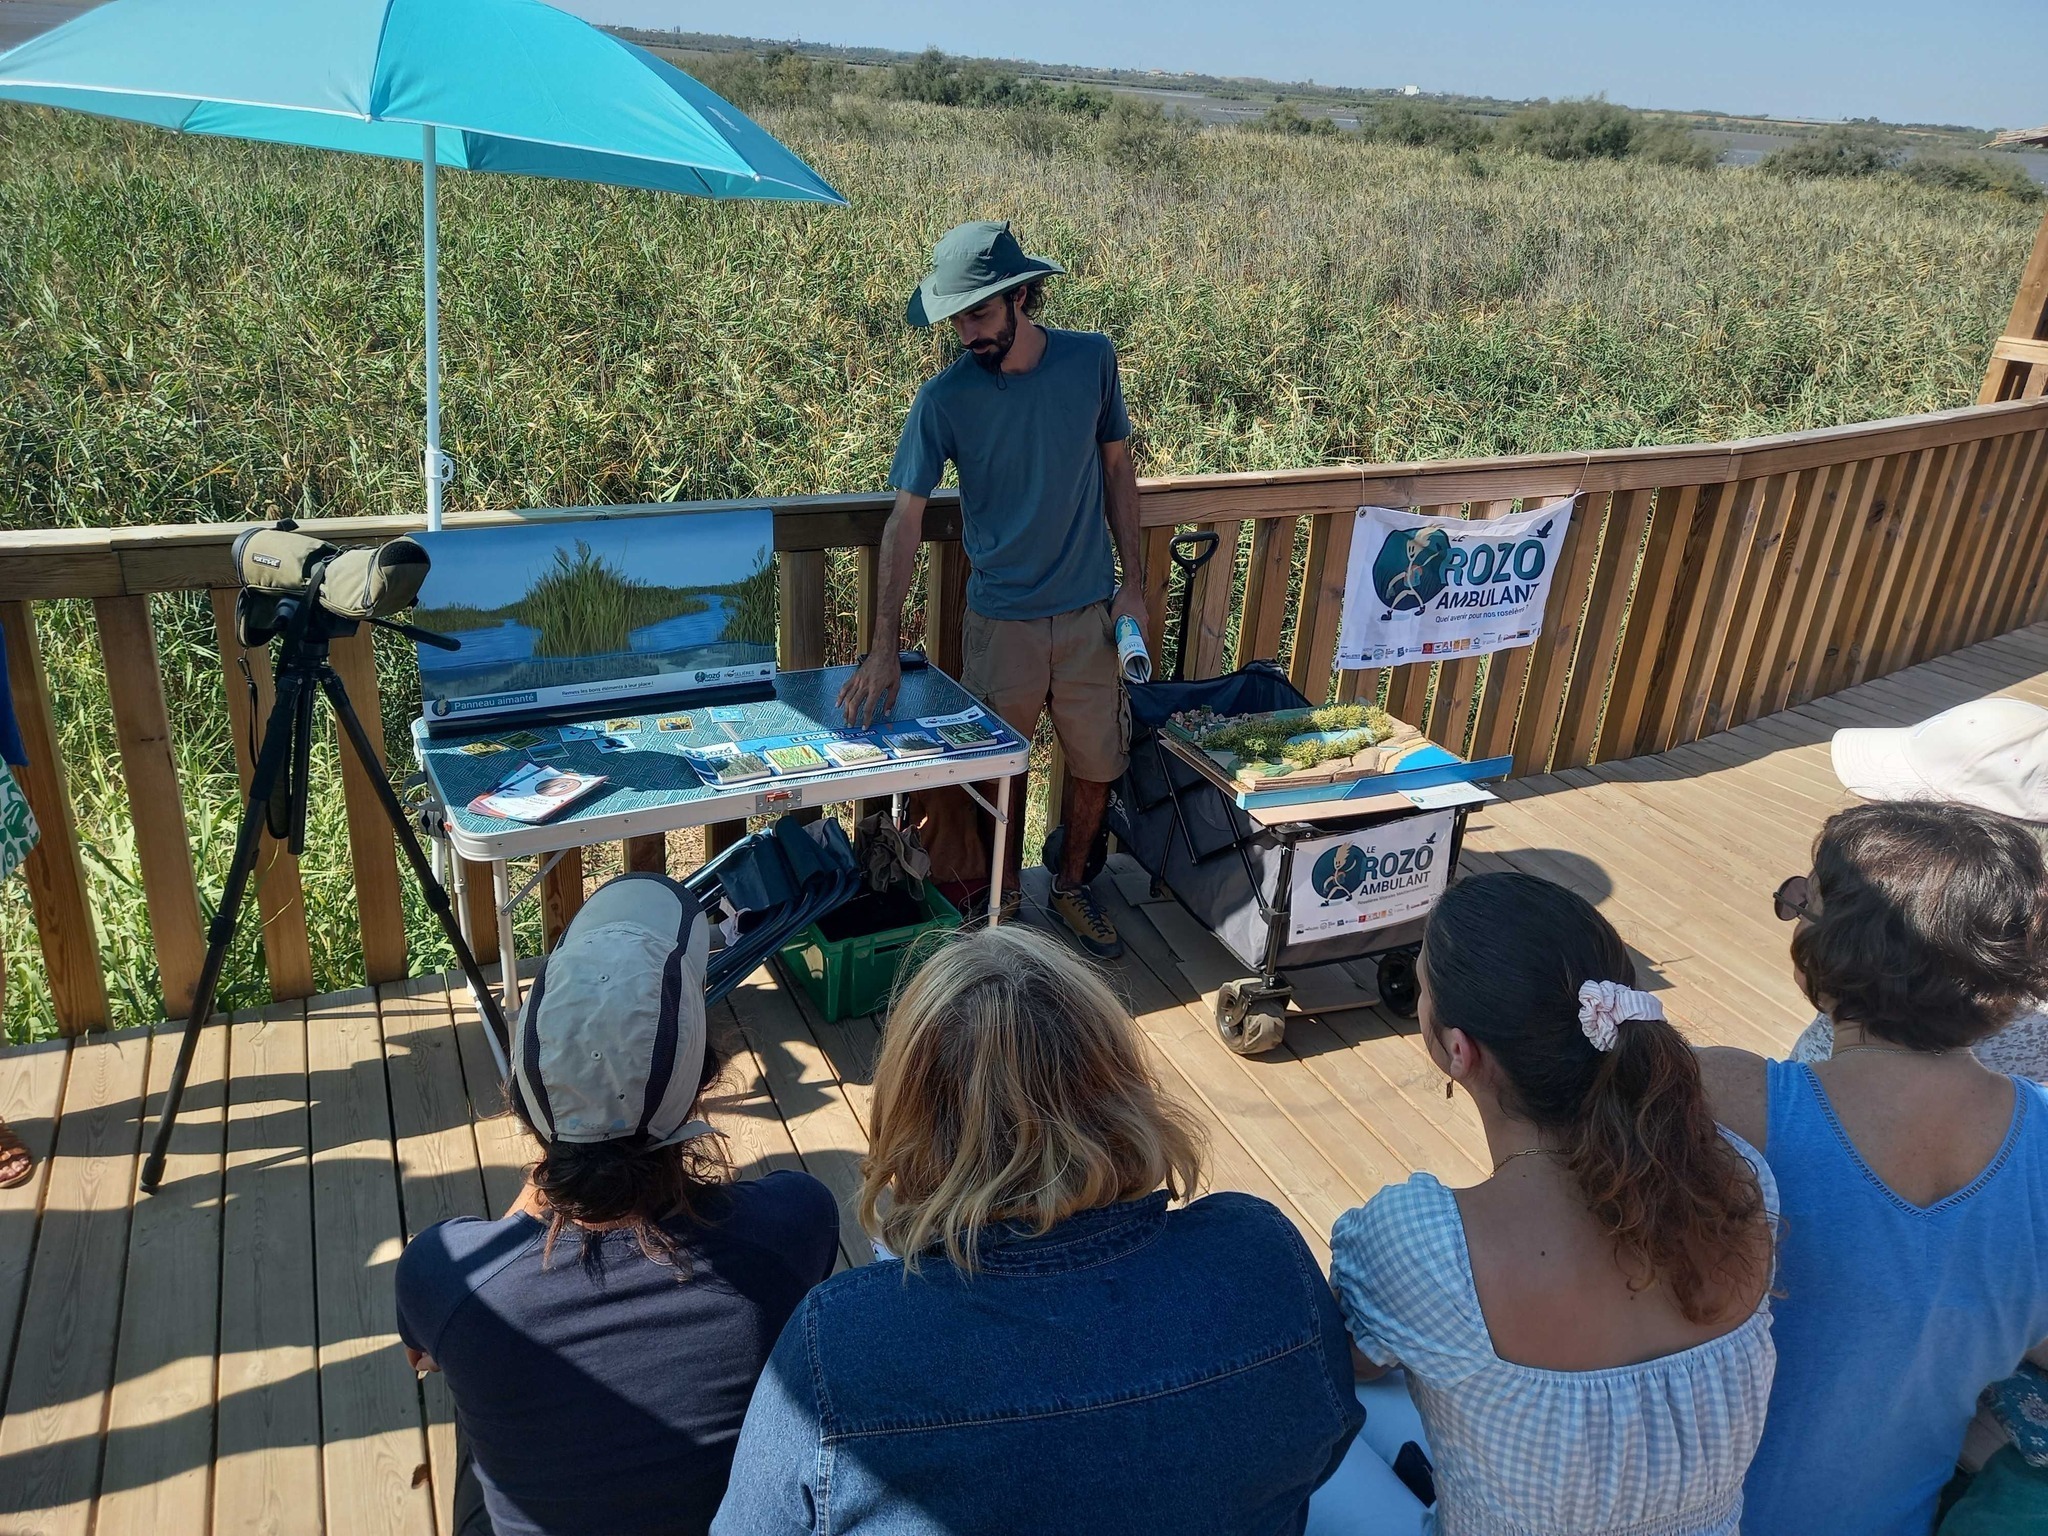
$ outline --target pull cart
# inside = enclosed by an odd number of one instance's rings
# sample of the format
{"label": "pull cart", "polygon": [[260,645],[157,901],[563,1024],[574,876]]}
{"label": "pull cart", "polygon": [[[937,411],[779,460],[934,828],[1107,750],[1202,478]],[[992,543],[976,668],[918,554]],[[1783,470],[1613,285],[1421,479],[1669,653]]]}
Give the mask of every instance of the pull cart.
{"label": "pull cart", "polygon": [[[1468,808],[1491,798],[1477,783],[1506,776],[1510,758],[1470,763],[1438,752],[1444,762],[1312,790],[1249,792],[1169,724],[1171,717],[1197,708],[1230,717],[1312,707],[1274,662],[1256,661],[1226,676],[1198,681],[1171,680],[1129,687],[1133,737],[1128,769],[1111,794],[1107,828],[1152,878],[1155,895],[1168,891],[1253,974],[1222,986],[1214,1006],[1214,1027],[1231,1050],[1247,1055],[1275,1049],[1284,1039],[1290,968],[1374,958],[1380,998],[1393,1012],[1412,1018],[1417,1008],[1416,956],[1430,909],[1456,871]],[[1172,558],[1187,579],[1215,552],[1213,534],[1175,539]],[[1183,656],[1189,635],[1190,586],[1185,580],[1178,620]],[[1047,864],[1057,864],[1058,831],[1047,842]],[[1092,851],[1089,874],[1100,868],[1100,849]]]}

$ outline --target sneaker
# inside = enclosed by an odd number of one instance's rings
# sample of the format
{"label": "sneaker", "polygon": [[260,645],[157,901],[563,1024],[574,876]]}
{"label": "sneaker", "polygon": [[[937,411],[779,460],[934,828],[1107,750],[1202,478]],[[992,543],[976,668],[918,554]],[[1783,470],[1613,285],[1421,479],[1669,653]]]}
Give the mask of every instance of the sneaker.
{"label": "sneaker", "polygon": [[1055,884],[1051,898],[1051,909],[1087,952],[1099,960],[1115,959],[1123,954],[1123,945],[1114,926],[1100,906],[1091,888],[1086,885],[1066,887]]}

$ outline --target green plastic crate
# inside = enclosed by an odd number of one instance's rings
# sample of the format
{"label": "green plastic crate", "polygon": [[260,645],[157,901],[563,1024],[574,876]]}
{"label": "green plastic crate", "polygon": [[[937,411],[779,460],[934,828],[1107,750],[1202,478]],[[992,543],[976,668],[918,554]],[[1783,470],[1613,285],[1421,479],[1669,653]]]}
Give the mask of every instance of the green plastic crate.
{"label": "green plastic crate", "polygon": [[924,934],[960,927],[961,915],[940,892],[936,882],[926,880],[922,900],[927,916],[924,921],[837,941],[827,939],[816,924],[809,925],[778,952],[785,969],[797,980],[828,1023],[876,1011],[887,1005],[907,950]]}

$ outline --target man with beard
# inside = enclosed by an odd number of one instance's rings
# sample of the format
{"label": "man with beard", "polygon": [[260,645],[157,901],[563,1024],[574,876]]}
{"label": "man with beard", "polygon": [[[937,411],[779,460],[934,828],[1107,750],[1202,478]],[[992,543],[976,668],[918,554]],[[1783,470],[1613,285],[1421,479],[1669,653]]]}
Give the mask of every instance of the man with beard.
{"label": "man with beard", "polygon": [[[893,707],[900,683],[899,629],[929,497],[950,461],[958,471],[964,545],[971,567],[962,649],[962,684],[1027,739],[1048,707],[1070,771],[1061,866],[1055,873],[1053,910],[1086,950],[1101,959],[1121,954],[1121,940],[1082,878],[1112,785],[1127,765],[1129,717],[1113,635],[1117,617],[1145,620],[1137,490],[1114,346],[1104,335],[1043,327],[1033,318],[1045,279],[1066,269],[1022,251],[1007,222],[972,222],[951,230],[934,248],[933,269],[910,298],[906,319],[915,327],[950,320],[964,353],[920,389],[904,427],[889,478],[898,493],[882,539],[874,647],[840,694],[848,722],[863,728]],[[1021,839],[1013,838],[1000,896],[1006,916],[1016,908]],[[1021,775],[1012,805],[1024,804]]]}

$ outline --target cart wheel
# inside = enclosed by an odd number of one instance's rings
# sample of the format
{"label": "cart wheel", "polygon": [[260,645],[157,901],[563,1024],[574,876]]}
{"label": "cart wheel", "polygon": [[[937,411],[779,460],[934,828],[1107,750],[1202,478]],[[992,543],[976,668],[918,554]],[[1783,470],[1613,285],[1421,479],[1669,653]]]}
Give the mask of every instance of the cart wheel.
{"label": "cart wheel", "polygon": [[1414,1018],[1418,1012],[1419,990],[1416,967],[1417,951],[1413,949],[1393,950],[1379,958],[1376,979],[1382,1002],[1397,1015],[1404,1018]]}
{"label": "cart wheel", "polygon": [[1283,1042],[1285,1034],[1285,996],[1260,996],[1261,983],[1255,978],[1225,984],[1219,991],[1215,1008],[1215,1023],[1222,1041],[1234,1052],[1241,1055],[1256,1055],[1276,1048]]}
{"label": "cart wheel", "polygon": [[[1049,872],[1058,875],[1064,847],[1065,829],[1062,823],[1047,832],[1043,846],[1042,863]],[[1108,833],[1106,825],[1098,833],[1084,869],[1083,883],[1092,883],[1106,866]]]}

